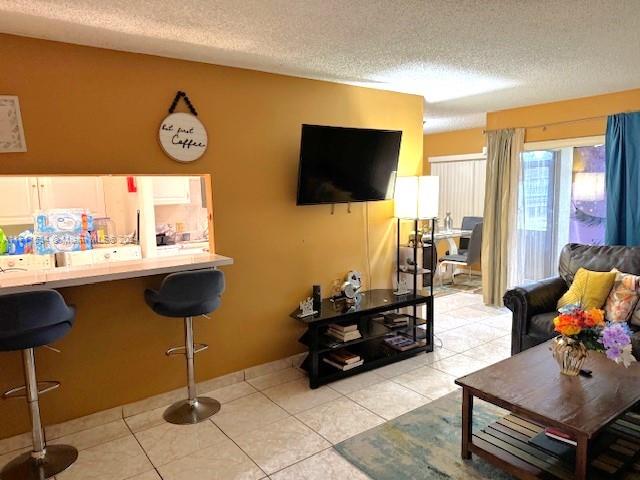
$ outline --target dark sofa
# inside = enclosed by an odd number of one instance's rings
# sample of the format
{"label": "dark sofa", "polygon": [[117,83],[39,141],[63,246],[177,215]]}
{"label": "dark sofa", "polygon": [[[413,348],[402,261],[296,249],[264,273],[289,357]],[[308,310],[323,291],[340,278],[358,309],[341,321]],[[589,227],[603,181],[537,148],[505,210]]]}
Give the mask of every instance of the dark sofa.
{"label": "dark sofa", "polygon": [[[512,356],[556,336],[552,321],[557,314],[557,302],[571,284],[577,271],[581,267],[595,271],[609,271],[614,267],[625,273],[640,275],[640,247],[608,246],[598,246],[575,244],[567,244],[562,250],[559,261],[559,276],[546,279],[524,286],[515,288],[506,292],[503,299],[505,306],[513,312],[512,337]],[[631,326],[634,331],[633,341],[635,357],[640,359],[640,333],[638,327]]]}

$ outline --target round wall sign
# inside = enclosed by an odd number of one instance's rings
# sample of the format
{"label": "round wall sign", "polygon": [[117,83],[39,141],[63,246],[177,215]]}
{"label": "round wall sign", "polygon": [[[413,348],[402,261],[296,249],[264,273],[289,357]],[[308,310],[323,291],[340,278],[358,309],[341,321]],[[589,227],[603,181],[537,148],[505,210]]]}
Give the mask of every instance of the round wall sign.
{"label": "round wall sign", "polygon": [[159,131],[159,140],[162,147],[166,154],[177,161],[184,162],[191,162],[196,160],[202,156],[206,150],[208,142],[208,138],[206,130],[204,126],[196,116],[189,113],[171,113],[162,122]]}

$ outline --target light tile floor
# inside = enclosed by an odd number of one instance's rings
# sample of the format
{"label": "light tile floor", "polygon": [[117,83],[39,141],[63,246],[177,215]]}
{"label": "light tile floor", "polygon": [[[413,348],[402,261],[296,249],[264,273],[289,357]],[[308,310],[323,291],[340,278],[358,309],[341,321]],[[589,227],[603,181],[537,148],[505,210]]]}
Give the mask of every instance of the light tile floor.
{"label": "light tile floor", "polygon": [[[270,478],[274,480],[326,480],[350,478],[360,480],[369,478],[340,456],[332,446],[350,437],[381,424],[455,390],[454,379],[508,357],[510,353],[511,313],[505,309],[483,306],[480,294],[460,292],[435,298],[436,350],[310,391],[305,375],[285,362],[270,364],[268,368],[257,367],[246,381],[223,387],[205,394],[218,399],[223,405],[222,410],[208,421],[195,426],[177,426],[166,424],[162,418],[163,407],[153,404],[147,411],[122,419],[105,416],[101,426],[89,418],[85,428],[51,442],[73,444],[81,450],[78,462],[65,473],[58,475],[59,480],[89,479],[96,480],[256,480]],[[0,466],[16,456],[17,452],[0,455]]]}

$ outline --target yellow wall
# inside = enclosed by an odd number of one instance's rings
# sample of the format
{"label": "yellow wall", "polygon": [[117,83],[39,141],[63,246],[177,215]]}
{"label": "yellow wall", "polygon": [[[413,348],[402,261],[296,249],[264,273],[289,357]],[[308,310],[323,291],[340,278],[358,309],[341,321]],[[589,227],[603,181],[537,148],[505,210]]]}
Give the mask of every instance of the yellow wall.
{"label": "yellow wall", "polygon": [[[606,116],[612,114],[628,111],[640,110],[640,89],[635,89],[610,94],[587,97],[493,112],[487,113],[487,129],[496,129],[535,126],[526,129],[525,141],[530,142],[600,135],[604,134],[606,129]],[[537,125],[557,122],[570,122],[542,127]],[[601,117],[587,120],[580,120],[592,117]]]}
{"label": "yellow wall", "polygon": [[481,152],[486,143],[482,127],[474,129],[458,130],[424,135],[423,149],[424,167],[424,174],[428,175],[430,171],[430,166],[427,158],[435,156],[464,154]]}
{"label": "yellow wall", "polygon": [[[5,68],[0,78],[0,94],[19,95],[28,152],[19,154],[0,154],[0,174],[53,173],[150,173],[211,174],[214,194],[214,218],[217,252],[235,258],[236,265],[224,268],[228,284],[222,306],[210,320],[196,319],[196,338],[212,347],[196,359],[199,381],[303,351],[297,340],[303,329],[288,315],[314,283],[321,283],[326,294],[332,281],[354,267],[363,271],[366,282],[365,205],[356,204],[349,215],[345,206],[337,206],[333,217],[328,206],[295,207],[295,197],[301,123],[310,123],[403,130],[400,174],[416,174],[421,170],[423,102],[421,97],[191,62],[0,35],[0,57]],[[43,398],[43,415],[46,423],[58,422],[176,388],[185,384],[184,365],[180,358],[165,358],[164,349],[180,342],[182,331],[180,321],[152,315],[142,300],[144,288],[158,285],[160,278],[146,278],[61,290],[67,301],[78,306],[78,320],[71,334],[59,343],[62,355],[40,349],[37,354],[39,377],[61,379],[63,388]],[[192,165],[179,164],[164,156],[157,142],[157,130],[177,90],[187,91],[208,131],[210,143],[207,153]],[[374,202],[369,205],[371,264],[374,287],[389,287],[395,250],[391,202]],[[0,402],[0,439],[28,429],[27,409],[22,401]],[[21,367],[18,353],[1,353],[0,358],[0,390],[21,382]]]}

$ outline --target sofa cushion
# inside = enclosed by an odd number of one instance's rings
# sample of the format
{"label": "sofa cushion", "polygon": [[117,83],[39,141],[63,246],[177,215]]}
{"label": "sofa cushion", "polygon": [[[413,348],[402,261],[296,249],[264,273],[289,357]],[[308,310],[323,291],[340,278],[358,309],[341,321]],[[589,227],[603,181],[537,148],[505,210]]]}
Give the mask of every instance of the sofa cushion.
{"label": "sofa cushion", "polygon": [[593,308],[602,308],[604,305],[616,279],[616,271],[606,272],[591,271],[584,268],[579,268],[576,274],[574,280],[569,289],[559,300],[557,306],[558,309],[571,304],[581,305],[583,309],[587,310]]}
{"label": "sofa cushion", "polygon": [[636,310],[640,294],[639,290],[640,284],[640,276],[624,273],[614,269],[616,276],[614,287],[611,289],[604,308],[606,319],[612,322],[626,322],[630,320],[631,316],[636,312],[640,321],[640,312]]}
{"label": "sofa cushion", "polygon": [[532,335],[541,336],[539,337],[549,338],[558,334],[554,332],[554,328],[553,319],[559,314],[556,312],[548,312],[533,316],[530,321],[529,326],[528,333]]}
{"label": "sofa cushion", "polygon": [[568,286],[570,286],[578,269],[581,267],[594,271],[608,272],[615,268],[622,272],[631,274],[640,275],[640,247],[614,246],[604,246],[586,245],[571,243],[564,246],[561,253],[559,261],[559,274],[564,279]]}

